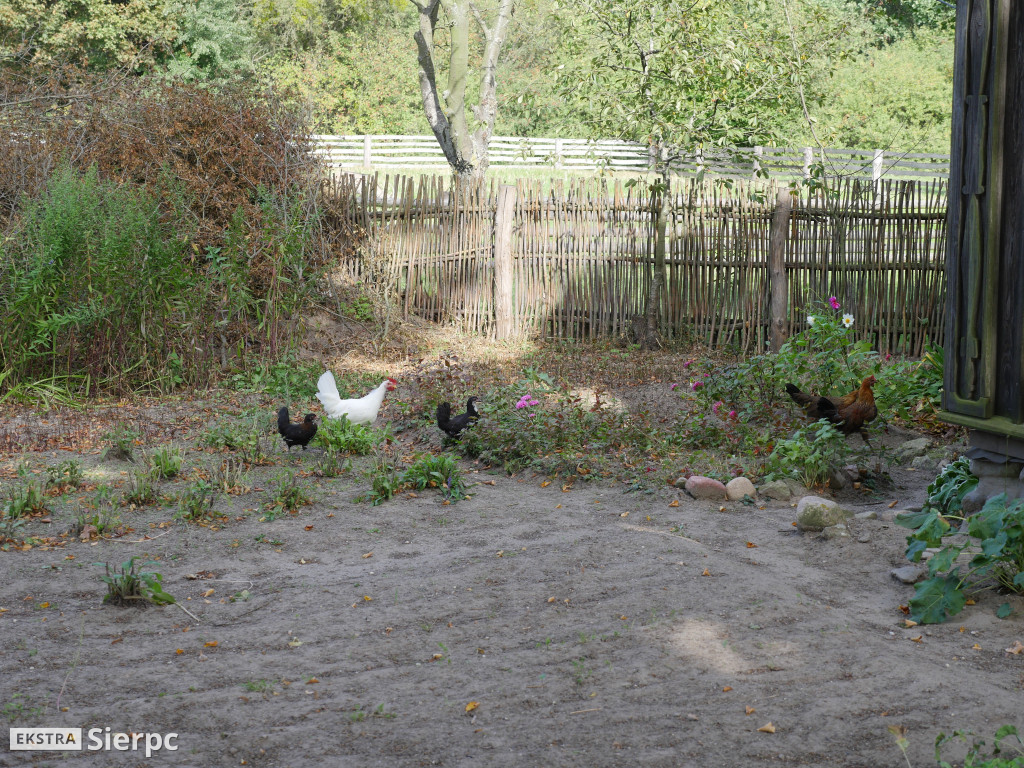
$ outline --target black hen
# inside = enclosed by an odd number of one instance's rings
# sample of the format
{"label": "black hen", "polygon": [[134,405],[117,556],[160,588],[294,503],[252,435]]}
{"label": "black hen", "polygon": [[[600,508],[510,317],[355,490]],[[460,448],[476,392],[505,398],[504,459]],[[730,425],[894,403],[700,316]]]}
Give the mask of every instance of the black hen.
{"label": "black hen", "polygon": [[291,423],[287,407],[282,407],[278,413],[278,429],[286,444],[289,451],[292,445],[302,445],[303,451],[317,432],[317,426],[314,422],[316,417],[314,414],[307,414],[302,422],[298,424]]}
{"label": "black hen", "polygon": [[479,399],[475,396],[468,399],[465,413],[452,417],[450,403],[444,402],[438,406],[436,414],[437,423],[439,428],[453,438],[458,437],[463,430],[477,421],[479,416],[473,403]]}

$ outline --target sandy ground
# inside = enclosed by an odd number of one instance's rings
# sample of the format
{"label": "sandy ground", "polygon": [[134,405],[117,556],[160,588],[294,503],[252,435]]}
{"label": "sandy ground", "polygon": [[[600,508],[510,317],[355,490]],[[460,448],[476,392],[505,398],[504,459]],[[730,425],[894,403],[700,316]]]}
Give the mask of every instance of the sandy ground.
{"label": "sandy ground", "polygon": [[[993,609],[1006,598],[989,593],[946,625],[904,628],[902,610],[913,590],[889,575],[903,560],[905,532],[891,522],[893,509],[921,503],[929,478],[902,471],[886,495],[849,497],[855,511],[876,510],[879,520],[855,520],[850,540],[832,541],[796,532],[790,502],[726,503],[695,501],[669,485],[643,495],[612,482],[579,483],[568,492],[529,474],[511,478],[466,466],[474,497],[446,507],[434,492],[373,506],[353,500],[367,485],[356,473],[333,480],[309,478],[317,501],[295,514],[261,523],[258,491],[219,502],[229,521],[215,529],[172,522],[173,508],[150,507],[124,515],[133,530],[117,539],[0,553],[0,705],[11,726],[63,726],[178,735],[176,751],[87,751],[65,754],[0,751],[0,765],[167,766],[750,766],[906,766],[890,727],[905,729],[911,766],[935,765],[933,743],[938,733],[968,728],[989,739],[1000,724],[1023,725],[1024,658],[1003,651],[1023,636],[1024,599],[1012,598],[1013,616],[999,621]],[[132,556],[151,559],[180,604],[139,610],[102,605],[101,562],[122,562]],[[90,455],[88,472],[120,477],[126,465]],[[317,456],[313,450],[277,457],[284,467],[309,468]],[[32,522],[32,533],[56,535],[67,521],[54,512],[50,523]],[[186,454],[186,467],[220,458],[197,452]],[[50,464],[76,454],[53,451],[43,456]]]}

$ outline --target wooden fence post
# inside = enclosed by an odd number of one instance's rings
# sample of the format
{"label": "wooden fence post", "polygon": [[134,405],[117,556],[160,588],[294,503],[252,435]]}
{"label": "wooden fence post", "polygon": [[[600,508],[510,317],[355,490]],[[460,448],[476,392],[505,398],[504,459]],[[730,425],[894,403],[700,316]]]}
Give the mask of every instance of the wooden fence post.
{"label": "wooden fence post", "polygon": [[512,234],[517,194],[516,185],[502,184],[499,190],[495,214],[494,255],[494,298],[496,339],[507,339],[513,337],[516,331],[513,315],[513,285]]}
{"label": "wooden fence post", "polygon": [[772,216],[769,240],[769,264],[770,284],[769,333],[770,350],[778,352],[786,338],[785,328],[788,317],[788,286],[785,261],[788,228],[792,207],[792,199],[790,189],[783,188],[778,193],[776,206]]}

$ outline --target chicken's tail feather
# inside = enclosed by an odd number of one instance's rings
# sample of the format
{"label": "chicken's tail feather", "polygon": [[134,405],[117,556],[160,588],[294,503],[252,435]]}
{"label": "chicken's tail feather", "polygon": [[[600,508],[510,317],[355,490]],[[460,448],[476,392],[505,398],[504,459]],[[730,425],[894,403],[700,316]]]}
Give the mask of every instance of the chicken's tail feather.
{"label": "chicken's tail feather", "polygon": [[438,425],[441,429],[450,421],[451,413],[451,405],[447,402],[443,402],[437,406],[436,417]]}
{"label": "chicken's tail feather", "polygon": [[290,416],[287,407],[282,407],[278,412],[278,426],[279,430],[285,429],[290,423]]}

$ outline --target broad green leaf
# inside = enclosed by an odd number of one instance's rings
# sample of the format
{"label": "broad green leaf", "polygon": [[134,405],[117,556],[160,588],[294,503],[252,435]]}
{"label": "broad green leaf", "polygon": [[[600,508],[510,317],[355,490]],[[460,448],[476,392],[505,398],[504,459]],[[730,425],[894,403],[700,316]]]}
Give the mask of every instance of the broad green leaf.
{"label": "broad green leaf", "polygon": [[940,623],[950,616],[958,614],[966,605],[966,596],[962,589],[962,583],[957,570],[944,576],[936,576],[915,585],[915,596],[909,600],[910,619],[922,624]]}
{"label": "broad green leaf", "polygon": [[1007,617],[1012,613],[1012,608],[1009,602],[1005,602],[999,606],[996,612],[997,617],[1002,619]]}
{"label": "broad green leaf", "polygon": [[951,547],[946,547],[932,557],[929,561],[929,573],[933,576],[938,573],[948,571],[953,565],[957,557],[961,553],[961,548]]}

